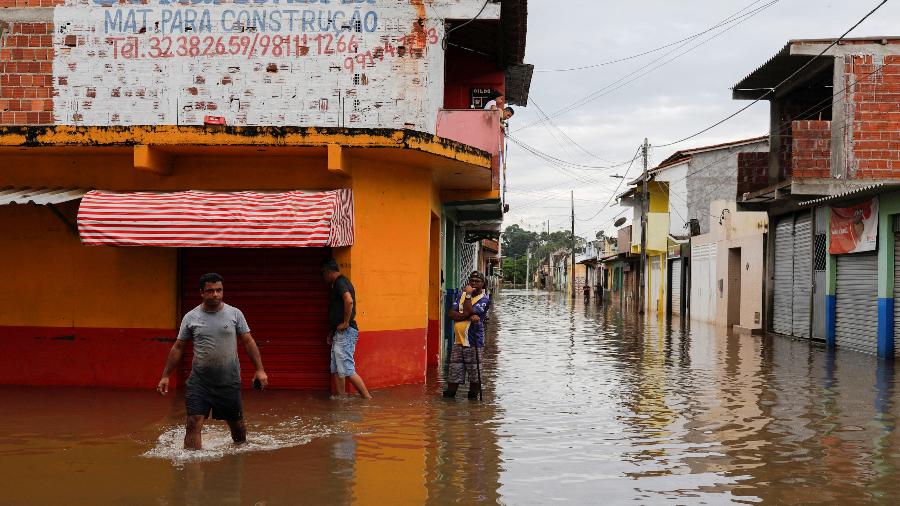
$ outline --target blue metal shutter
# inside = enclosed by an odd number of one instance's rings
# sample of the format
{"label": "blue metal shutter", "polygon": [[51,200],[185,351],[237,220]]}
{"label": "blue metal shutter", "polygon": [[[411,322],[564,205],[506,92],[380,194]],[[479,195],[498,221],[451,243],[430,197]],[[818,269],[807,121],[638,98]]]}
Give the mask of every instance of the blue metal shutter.
{"label": "blue metal shutter", "polygon": [[868,353],[877,353],[877,329],[878,313],[877,309],[878,283],[878,266],[877,253],[870,253],[837,255],[836,314],[836,343],[838,347],[852,349]]}

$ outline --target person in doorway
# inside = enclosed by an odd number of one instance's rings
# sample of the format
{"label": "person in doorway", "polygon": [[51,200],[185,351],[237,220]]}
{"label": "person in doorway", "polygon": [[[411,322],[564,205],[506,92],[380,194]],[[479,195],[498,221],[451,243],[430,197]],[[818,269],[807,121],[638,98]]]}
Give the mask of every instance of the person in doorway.
{"label": "person in doorway", "polygon": [[583,286],[583,296],[585,301],[589,301],[591,296],[591,287],[586,282]]}
{"label": "person in doorway", "polygon": [[443,393],[444,397],[454,398],[461,383],[469,382],[468,399],[478,399],[482,391],[482,370],[484,342],[484,322],[491,299],[484,290],[485,276],[477,271],[470,274],[468,285],[464,288],[459,300],[454,302],[454,306],[450,311],[448,317],[455,322],[453,326],[454,343],[451,349],[447,387]]}
{"label": "person in doorway", "polygon": [[485,103],[483,109],[488,110],[496,110],[503,111],[506,105],[505,96],[501,93],[493,89],[488,97],[489,101]]}
{"label": "person in doorway", "polygon": [[341,274],[337,262],[333,259],[328,259],[322,265],[322,273],[325,280],[331,287],[328,314],[331,331],[328,338],[328,343],[331,347],[331,363],[330,370],[335,382],[335,390],[338,396],[345,396],[347,378],[363,398],[368,399],[372,398],[362,378],[356,373],[354,355],[359,333],[357,324],[355,320],[356,310],[355,289],[349,280]]}
{"label": "person in doorway", "polygon": [[228,424],[234,442],[240,444],[246,440],[246,428],[242,411],[240,368],[237,349],[237,337],[241,340],[256,369],[253,382],[255,388],[262,390],[268,385],[268,378],[263,366],[259,351],[243,313],[238,309],[223,302],[224,291],[222,275],[210,272],[200,277],[200,295],[203,302],[184,316],[176,341],[168,356],[157,390],[162,395],[167,395],[169,388],[169,377],[180,362],[187,342],[192,340],[194,353],[190,375],[188,379],[185,400],[187,416],[184,449],[202,449],[202,426],[207,418],[223,420]]}

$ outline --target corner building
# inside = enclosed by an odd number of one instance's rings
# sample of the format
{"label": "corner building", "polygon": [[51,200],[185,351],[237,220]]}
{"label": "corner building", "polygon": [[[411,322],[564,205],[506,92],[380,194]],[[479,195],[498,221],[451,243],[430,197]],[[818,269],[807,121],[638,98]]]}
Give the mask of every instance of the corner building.
{"label": "corner building", "polygon": [[[356,287],[360,336],[355,359],[370,388],[425,382],[426,366],[440,363],[445,305],[477,258],[478,241],[498,238],[504,210],[505,160],[500,114],[482,109],[487,89],[502,91],[510,104],[526,104],[532,68],[523,63],[527,10],[526,1],[447,0],[428,3],[396,0],[363,5],[303,4],[297,19],[317,19],[317,23],[272,24],[289,6],[268,3],[252,6],[268,24],[226,23],[224,11],[251,7],[227,2],[190,6],[152,1],[142,5],[60,2],[53,8],[0,0],[0,24],[4,25],[0,66],[0,258],[5,274],[0,291],[0,338],[6,350],[0,359],[0,384],[150,387],[155,384],[183,314],[199,303],[197,279],[205,271],[224,275],[227,302],[245,311],[274,388],[328,390],[327,291],[319,272],[320,260],[333,255]],[[188,29],[171,21],[191,10],[207,23]],[[191,360],[188,355],[176,380],[183,381]],[[245,381],[253,370],[241,351]]]}

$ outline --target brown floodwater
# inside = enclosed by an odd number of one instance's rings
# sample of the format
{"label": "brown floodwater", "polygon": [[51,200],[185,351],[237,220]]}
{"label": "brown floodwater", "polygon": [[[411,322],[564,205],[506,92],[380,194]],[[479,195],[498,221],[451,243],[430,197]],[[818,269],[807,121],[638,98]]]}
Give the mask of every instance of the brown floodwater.
{"label": "brown floodwater", "polygon": [[486,383],[484,402],[441,399],[436,372],[426,385],[377,390],[373,401],[329,399],[326,395],[283,391],[245,392],[244,401],[250,431],[248,444],[235,448],[222,424],[211,424],[204,431],[204,452],[181,451],[183,396],[160,397],[152,391],[70,388],[0,387],[0,504],[379,504],[597,504],[860,503],[897,504],[900,499],[900,440],[897,433],[897,382],[893,363],[852,352],[831,353],[816,344],[776,337],[736,337],[706,325],[652,319],[648,324],[615,309],[535,291],[504,291],[495,300],[484,372]]}

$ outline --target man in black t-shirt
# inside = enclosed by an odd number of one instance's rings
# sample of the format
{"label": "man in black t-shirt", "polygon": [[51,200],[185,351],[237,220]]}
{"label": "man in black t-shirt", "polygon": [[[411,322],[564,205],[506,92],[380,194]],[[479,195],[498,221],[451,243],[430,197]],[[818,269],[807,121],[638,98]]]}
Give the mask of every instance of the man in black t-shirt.
{"label": "man in black t-shirt", "polygon": [[340,273],[339,268],[335,260],[329,259],[322,263],[322,273],[325,280],[331,287],[328,313],[331,330],[327,342],[332,346],[331,353],[331,372],[334,378],[336,393],[340,396],[346,395],[345,380],[349,380],[363,398],[372,399],[361,377],[355,372],[354,354],[359,332],[357,324],[355,320],[356,312],[355,290],[349,280]]}

